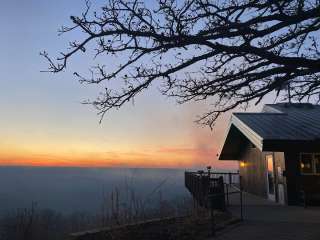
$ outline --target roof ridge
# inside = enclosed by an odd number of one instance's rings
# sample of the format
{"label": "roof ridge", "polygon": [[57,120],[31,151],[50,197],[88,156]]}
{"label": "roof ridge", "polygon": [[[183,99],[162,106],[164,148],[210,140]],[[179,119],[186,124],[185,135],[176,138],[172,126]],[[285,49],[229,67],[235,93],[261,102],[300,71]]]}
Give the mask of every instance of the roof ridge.
{"label": "roof ridge", "polygon": [[289,107],[297,107],[297,108],[305,106],[303,107],[320,107],[320,104],[306,103],[298,103],[294,102],[292,103],[284,102],[281,102],[277,103],[267,103],[263,105],[266,106],[272,106]]}
{"label": "roof ridge", "polygon": [[236,112],[232,114],[236,115],[288,115],[288,113],[282,112]]}

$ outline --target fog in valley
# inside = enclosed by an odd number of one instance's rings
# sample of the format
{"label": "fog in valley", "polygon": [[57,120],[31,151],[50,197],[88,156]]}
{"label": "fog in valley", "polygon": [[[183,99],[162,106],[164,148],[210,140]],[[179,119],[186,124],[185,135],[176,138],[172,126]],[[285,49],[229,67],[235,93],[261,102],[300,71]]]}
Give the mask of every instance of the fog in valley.
{"label": "fog in valley", "polygon": [[154,207],[160,197],[164,200],[173,201],[179,198],[190,196],[184,187],[184,170],[172,169],[140,169],[99,168],[43,168],[21,167],[0,167],[0,213],[2,214],[11,209],[29,207],[33,201],[41,208],[47,208],[64,213],[80,212],[95,213],[100,210],[102,202],[110,199],[112,191],[118,191],[119,197],[124,202],[126,198],[127,191],[134,192],[136,198],[146,202],[149,207]]}

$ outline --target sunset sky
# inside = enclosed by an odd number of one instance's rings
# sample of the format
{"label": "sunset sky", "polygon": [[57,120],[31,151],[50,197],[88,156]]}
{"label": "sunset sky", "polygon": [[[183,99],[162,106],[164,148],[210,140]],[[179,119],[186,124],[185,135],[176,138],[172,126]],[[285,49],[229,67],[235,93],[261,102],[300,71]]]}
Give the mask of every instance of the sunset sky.
{"label": "sunset sky", "polygon": [[[1,138],[0,153],[0,165],[58,166],[109,167],[178,167],[182,168],[203,167],[209,164],[218,167],[235,167],[234,163],[219,163],[216,159],[230,115],[226,114],[217,124],[213,131],[197,125],[193,122],[198,114],[205,110],[205,106],[193,105],[177,105],[173,99],[168,99],[160,95],[155,86],[136,99],[135,104],[129,104],[118,111],[108,113],[100,125],[99,118],[93,108],[79,102],[88,99],[94,99],[98,92],[97,88],[91,86],[79,84],[72,74],[75,71],[84,71],[89,67],[86,59],[82,57],[75,57],[65,72],[58,74],[40,73],[47,68],[47,62],[38,55],[40,51],[45,50],[54,55],[66,48],[69,40],[73,40],[77,35],[72,33],[58,38],[57,30],[61,25],[69,23],[69,16],[80,14],[84,7],[84,1],[74,0],[57,0],[53,1],[33,0],[8,0],[2,2],[0,10],[1,27],[0,50],[1,87],[0,102],[1,115],[0,122],[0,134]],[[256,109],[262,108],[260,104]]]}

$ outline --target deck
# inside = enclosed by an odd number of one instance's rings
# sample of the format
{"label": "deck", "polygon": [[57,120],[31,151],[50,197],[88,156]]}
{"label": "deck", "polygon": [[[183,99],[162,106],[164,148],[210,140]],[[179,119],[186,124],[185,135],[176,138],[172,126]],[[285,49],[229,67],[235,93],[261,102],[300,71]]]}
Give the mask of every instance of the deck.
{"label": "deck", "polygon": [[[220,232],[218,232],[216,237],[211,239],[226,240],[249,240],[253,239],[266,240],[270,240],[274,239],[281,240],[320,240],[320,207],[311,207],[305,208],[297,206],[283,206],[273,202],[245,193],[243,198],[244,204],[244,221],[228,228]],[[240,215],[238,198],[232,198],[231,196],[229,209],[233,214],[238,216]]]}

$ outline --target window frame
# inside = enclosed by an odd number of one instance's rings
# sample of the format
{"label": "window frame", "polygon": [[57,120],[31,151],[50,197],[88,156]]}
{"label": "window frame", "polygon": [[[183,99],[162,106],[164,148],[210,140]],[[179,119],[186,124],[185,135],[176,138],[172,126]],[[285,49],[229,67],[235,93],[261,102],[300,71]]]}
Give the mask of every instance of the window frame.
{"label": "window frame", "polygon": [[[300,152],[299,159],[299,166],[300,174],[303,175],[320,175],[320,172],[316,172],[315,159],[315,155],[320,155],[320,152]],[[302,155],[305,154],[311,154],[311,159],[312,169],[311,167],[312,172],[310,173],[306,173],[302,172],[301,165]]]}

